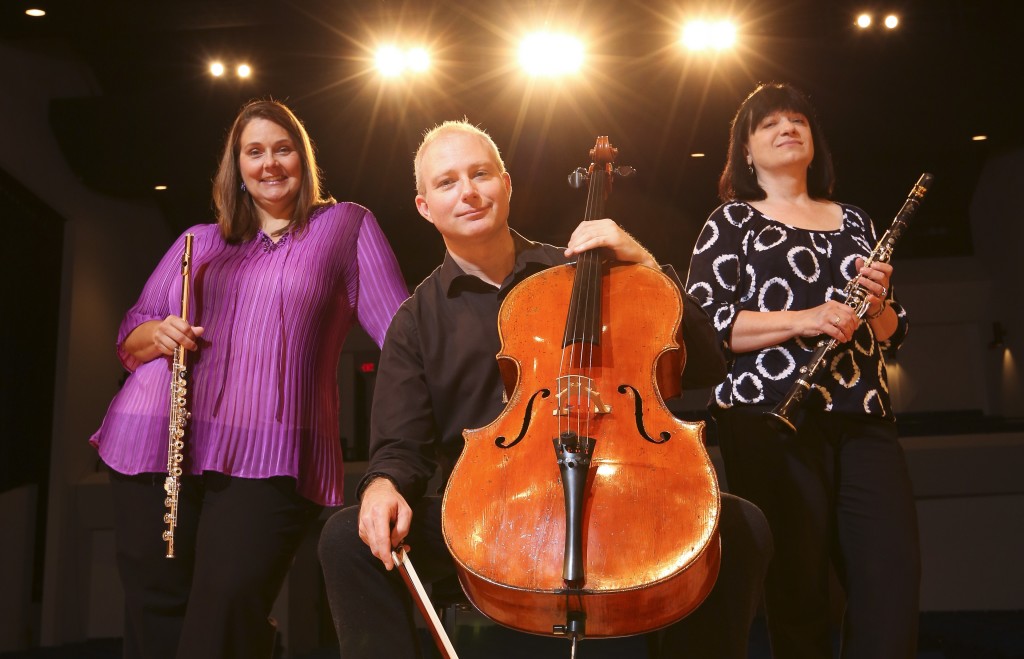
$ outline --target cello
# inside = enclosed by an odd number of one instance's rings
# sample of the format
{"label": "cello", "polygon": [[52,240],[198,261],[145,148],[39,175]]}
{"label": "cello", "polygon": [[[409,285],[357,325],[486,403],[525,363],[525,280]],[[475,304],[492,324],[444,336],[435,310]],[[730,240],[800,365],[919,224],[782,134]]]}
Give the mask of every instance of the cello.
{"label": "cello", "polygon": [[[605,262],[601,249],[581,253],[576,262],[548,269],[526,279],[510,291],[499,311],[499,367],[509,399],[502,413],[489,426],[464,432],[465,445],[446,486],[442,506],[442,531],[467,597],[478,610],[501,625],[541,635],[563,635],[571,640],[573,657],[581,638],[624,636],[656,630],[679,620],[698,607],[713,587],[721,560],[717,525],[721,506],[717,479],[704,445],[704,424],[676,419],[664,404],[664,397],[678,396],[685,351],[682,341],[682,293],[667,275],[645,265]],[[614,174],[617,151],[603,135],[590,152],[589,182],[585,220],[601,219]]]}

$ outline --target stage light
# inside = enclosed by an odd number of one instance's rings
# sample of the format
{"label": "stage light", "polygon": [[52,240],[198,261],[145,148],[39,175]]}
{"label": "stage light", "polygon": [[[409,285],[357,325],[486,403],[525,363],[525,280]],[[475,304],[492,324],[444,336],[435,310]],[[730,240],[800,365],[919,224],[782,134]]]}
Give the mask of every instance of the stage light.
{"label": "stage light", "polygon": [[981,142],[981,141],[985,141],[988,139],[987,135],[980,134],[978,135],[972,136],[972,141]]}
{"label": "stage light", "polygon": [[406,54],[406,64],[409,69],[415,72],[420,73],[424,72],[430,67],[430,60],[429,53],[423,48],[411,48]]}
{"label": "stage light", "polygon": [[709,49],[720,50],[732,47],[736,40],[736,29],[734,24],[726,20],[716,21],[695,20],[687,23],[683,30],[680,40],[682,44],[691,50],[705,50]]}
{"label": "stage light", "polygon": [[211,74],[215,77],[220,77],[224,74],[225,70],[225,66],[220,62],[212,62],[209,69]]}
{"label": "stage light", "polygon": [[25,10],[25,14],[31,17],[42,17],[46,15],[45,10],[36,8],[32,8]]}
{"label": "stage light", "polygon": [[690,154],[692,158],[701,158],[705,157],[705,153],[696,152]]}
{"label": "stage light", "polygon": [[375,63],[379,72],[386,77],[398,76],[404,69],[405,65],[405,60],[404,53],[398,48],[394,46],[385,46],[377,50],[375,58]]}
{"label": "stage light", "polygon": [[168,186],[160,184],[154,186],[154,190],[159,191],[166,191],[168,188]]}
{"label": "stage light", "polygon": [[379,48],[375,56],[375,64],[380,74],[386,77],[396,77],[407,71],[422,73],[430,68],[430,56],[426,49],[420,47],[416,47],[405,50],[393,45],[388,45]]}
{"label": "stage light", "polygon": [[581,68],[584,58],[584,48],[582,42],[571,35],[542,32],[529,35],[521,42],[519,53],[519,62],[526,72],[535,76],[555,76],[575,73]]}
{"label": "stage light", "polygon": [[864,13],[858,16],[855,23],[860,29],[865,29],[871,26],[872,22],[872,18],[870,14]]}
{"label": "stage light", "polygon": [[885,17],[884,22],[885,27],[889,29],[895,29],[899,24],[899,18],[894,14],[890,14]]}

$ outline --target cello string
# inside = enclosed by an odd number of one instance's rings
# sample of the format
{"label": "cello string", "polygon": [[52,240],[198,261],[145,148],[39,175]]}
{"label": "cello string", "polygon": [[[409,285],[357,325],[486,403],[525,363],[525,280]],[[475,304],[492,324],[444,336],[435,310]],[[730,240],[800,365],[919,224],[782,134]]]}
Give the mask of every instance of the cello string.
{"label": "cello string", "polygon": [[[571,391],[575,399],[570,408],[574,415],[570,422],[575,422],[572,428],[578,437],[583,435],[582,420],[583,409],[582,370],[586,356],[585,352],[588,346],[587,337],[583,335],[588,325],[588,312],[590,304],[590,291],[592,252],[588,250],[577,257],[577,274],[574,294],[576,298],[573,338],[573,361],[572,366],[575,371],[571,377],[575,382]],[[584,218],[587,222],[593,220],[596,210],[598,189],[600,185],[600,179],[596,177],[596,167],[591,166],[592,175],[588,193]]]}
{"label": "cello string", "polygon": [[[591,420],[593,415],[592,380],[594,345],[596,338],[593,334],[595,315],[598,300],[594,297],[600,294],[600,280],[595,278],[600,277],[599,266],[600,261],[597,250],[591,248],[588,252],[588,267],[586,281],[587,286],[584,330],[587,334],[583,339],[583,348],[586,352],[586,364],[581,363],[581,368],[588,382],[586,394],[585,432],[579,433],[591,437]],[[595,168],[595,179],[593,206],[589,216],[591,220],[601,219],[597,216],[603,212],[603,206],[605,175],[603,167],[599,170]]]}
{"label": "cello string", "polygon": [[[582,433],[581,423],[582,403],[582,383],[580,370],[584,361],[585,339],[581,334],[586,325],[586,310],[588,302],[587,287],[589,276],[588,266],[590,261],[589,252],[584,252],[577,257],[577,268],[576,285],[574,289],[576,314],[574,318],[573,345],[573,373],[571,377],[575,382],[573,388],[574,403],[570,408],[574,417],[569,421],[574,424],[572,428],[578,438]],[[594,208],[595,180],[591,177],[584,216],[584,220],[591,221]]]}
{"label": "cello string", "polygon": [[[595,321],[601,320],[595,317],[598,306],[600,291],[600,261],[597,250],[591,249],[586,254],[586,270],[584,280],[585,288],[583,322],[583,330],[586,335],[582,336],[580,369],[588,384],[586,391],[585,401],[581,400],[579,410],[582,415],[577,435],[591,437],[591,420],[593,416],[594,406],[592,386],[593,362],[596,337],[592,335]],[[596,217],[603,212],[603,206],[605,178],[605,169],[595,167],[586,217],[590,220],[601,219]],[[584,394],[581,389],[580,395],[582,400]]]}

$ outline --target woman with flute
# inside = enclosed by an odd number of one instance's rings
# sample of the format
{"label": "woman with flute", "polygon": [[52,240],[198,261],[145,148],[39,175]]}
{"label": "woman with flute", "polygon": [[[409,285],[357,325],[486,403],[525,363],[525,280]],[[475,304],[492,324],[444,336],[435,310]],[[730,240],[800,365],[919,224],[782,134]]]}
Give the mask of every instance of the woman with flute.
{"label": "woman with flute", "polygon": [[[131,373],[92,440],[111,473],[117,561],[127,604],[123,656],[129,659],[270,659],[274,654],[275,629],[268,617],[299,544],[323,507],[342,504],[342,470],[336,370],[343,340],[357,321],[379,345],[396,309],[409,294],[395,257],[372,213],[357,204],[336,201],[324,193],[311,142],[303,125],[285,105],[272,101],[253,101],[241,109],[228,134],[212,190],[218,223],[193,226],[191,318],[181,318],[183,235],[170,247],[122,322],[117,339],[117,355]],[[186,426],[172,558],[167,558],[164,484],[168,465],[169,358],[179,346],[188,350],[187,406],[191,415]]]}
{"label": "woman with flute", "polygon": [[[728,157],[718,188],[723,204],[710,215],[698,239],[691,260],[687,288],[706,308],[726,349],[730,373],[714,390],[709,405],[716,419],[729,490],[763,509],[777,543],[765,585],[765,608],[774,657],[785,659],[831,658],[829,570],[832,565],[845,592],[846,605],[841,638],[841,656],[846,659],[911,659],[916,656],[920,567],[915,506],[905,458],[899,443],[887,386],[883,351],[896,351],[907,333],[907,316],[892,291],[892,266],[886,262],[865,263],[878,239],[870,218],[858,207],[830,200],[834,182],[832,160],[814,110],[804,93],[787,84],[759,85],[741,105],[732,123]],[[766,414],[785,397],[821,338],[837,341],[823,376],[807,395],[795,434],[777,428]],[[844,288],[856,277],[868,304],[861,317],[844,300]]]}

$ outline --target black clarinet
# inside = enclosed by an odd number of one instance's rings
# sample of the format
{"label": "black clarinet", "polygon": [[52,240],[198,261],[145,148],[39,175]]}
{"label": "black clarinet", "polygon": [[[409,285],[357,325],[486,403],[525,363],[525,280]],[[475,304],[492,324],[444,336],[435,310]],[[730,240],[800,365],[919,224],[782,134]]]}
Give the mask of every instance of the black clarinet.
{"label": "black clarinet", "polygon": [[[766,415],[769,424],[777,430],[789,433],[796,433],[795,415],[806,395],[825,369],[833,351],[840,343],[837,339],[830,337],[819,341],[808,363],[800,368],[799,375],[784,398]],[[917,211],[921,201],[931,185],[934,175],[925,172],[920,177],[889,228],[878,242],[865,262],[865,267],[875,263],[888,263],[895,245],[912,217]],[[858,318],[863,318],[869,306],[866,300],[869,292],[860,284],[860,274],[849,280],[844,290],[845,303],[854,309]]]}

